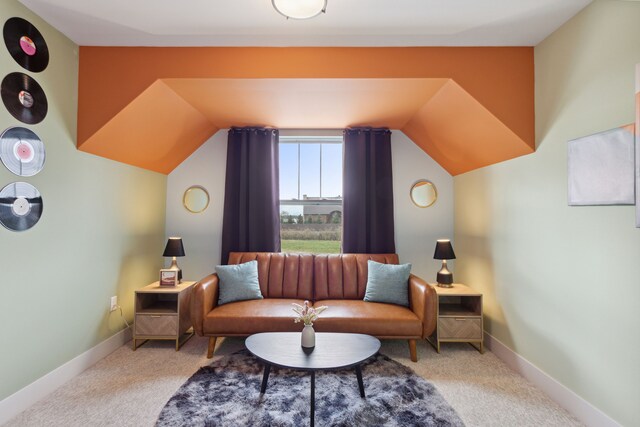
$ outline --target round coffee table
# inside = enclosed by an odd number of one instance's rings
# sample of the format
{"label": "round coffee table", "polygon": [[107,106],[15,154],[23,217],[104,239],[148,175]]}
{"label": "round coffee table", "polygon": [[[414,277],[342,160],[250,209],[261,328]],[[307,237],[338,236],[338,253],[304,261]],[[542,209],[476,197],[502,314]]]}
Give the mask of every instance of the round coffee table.
{"label": "round coffee table", "polygon": [[316,333],[316,346],[312,349],[301,348],[301,334],[294,332],[274,333],[261,333],[252,335],[247,338],[245,344],[248,350],[264,363],[264,370],[260,393],[265,393],[271,366],[307,371],[311,371],[310,424],[314,427],[315,397],[315,371],[328,370],[354,367],[361,397],[365,397],[364,387],[360,364],[377,353],[380,347],[380,341],[374,337],[362,334],[340,333]]}

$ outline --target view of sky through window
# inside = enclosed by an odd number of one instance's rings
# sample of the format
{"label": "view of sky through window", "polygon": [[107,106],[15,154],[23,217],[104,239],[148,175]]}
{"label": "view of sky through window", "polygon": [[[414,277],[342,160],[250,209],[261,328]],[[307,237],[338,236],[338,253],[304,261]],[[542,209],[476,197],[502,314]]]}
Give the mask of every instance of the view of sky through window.
{"label": "view of sky through window", "polygon": [[[298,196],[298,144],[286,143],[280,145],[280,200],[302,199],[305,194],[310,197],[337,197],[342,195],[342,144],[324,144],[322,148],[322,182],[320,180],[320,144],[312,143],[306,143],[300,144],[300,192]],[[322,183],[322,193],[320,193]]]}
{"label": "view of sky through window", "polygon": [[[327,144],[313,143],[281,143],[279,147],[280,159],[280,200],[302,200],[305,194],[309,197],[342,197],[342,144],[331,143]],[[301,206],[282,205],[281,209],[291,214],[302,214]],[[300,167],[298,171],[298,155],[300,160]],[[298,184],[298,173],[300,173],[300,180]],[[322,158],[319,156],[322,151]]]}

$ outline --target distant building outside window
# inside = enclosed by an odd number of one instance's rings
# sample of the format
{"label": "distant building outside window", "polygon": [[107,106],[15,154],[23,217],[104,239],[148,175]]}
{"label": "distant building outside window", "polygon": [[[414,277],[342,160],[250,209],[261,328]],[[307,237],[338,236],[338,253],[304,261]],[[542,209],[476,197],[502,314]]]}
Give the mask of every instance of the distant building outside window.
{"label": "distant building outside window", "polygon": [[341,253],[342,222],[342,137],[298,137],[280,136],[280,212],[282,251],[298,253]]}

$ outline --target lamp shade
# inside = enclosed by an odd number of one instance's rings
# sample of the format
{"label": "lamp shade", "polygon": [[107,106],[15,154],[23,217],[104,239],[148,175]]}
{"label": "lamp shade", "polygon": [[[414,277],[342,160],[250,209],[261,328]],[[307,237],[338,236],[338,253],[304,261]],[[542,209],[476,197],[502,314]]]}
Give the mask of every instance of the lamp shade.
{"label": "lamp shade", "polygon": [[162,257],[180,257],[185,256],[185,253],[181,237],[173,237],[169,238]]}
{"label": "lamp shade", "polygon": [[272,0],[272,4],[276,11],[288,18],[297,19],[308,19],[316,16],[325,11],[327,3],[327,0]]}
{"label": "lamp shade", "polygon": [[454,251],[451,244],[450,240],[446,239],[447,240],[437,240],[437,242],[434,255],[434,259],[447,260],[456,258]]}

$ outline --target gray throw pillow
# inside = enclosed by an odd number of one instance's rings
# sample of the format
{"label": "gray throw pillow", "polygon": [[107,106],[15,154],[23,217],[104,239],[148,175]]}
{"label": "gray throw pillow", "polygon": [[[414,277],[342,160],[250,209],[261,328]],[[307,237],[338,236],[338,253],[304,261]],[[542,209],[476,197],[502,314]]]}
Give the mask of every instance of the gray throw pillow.
{"label": "gray throw pillow", "polygon": [[399,265],[393,264],[384,264],[368,260],[368,276],[364,301],[396,304],[409,307],[408,280],[411,270],[411,264],[403,264]]}
{"label": "gray throw pillow", "polygon": [[263,299],[259,285],[258,276],[258,263],[256,260],[236,265],[220,265],[216,266],[216,272],[219,278],[219,296],[218,305],[222,305],[228,303],[236,301],[259,299]]}

